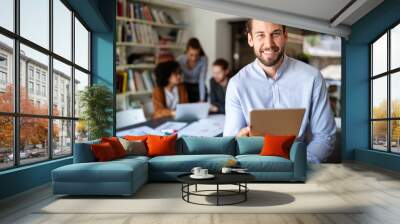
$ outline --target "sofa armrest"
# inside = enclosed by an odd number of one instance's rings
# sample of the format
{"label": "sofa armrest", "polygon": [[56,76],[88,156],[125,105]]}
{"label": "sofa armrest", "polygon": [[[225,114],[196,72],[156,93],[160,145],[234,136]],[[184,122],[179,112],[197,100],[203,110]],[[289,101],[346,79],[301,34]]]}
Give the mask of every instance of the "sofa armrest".
{"label": "sofa armrest", "polygon": [[91,150],[91,145],[99,142],[92,141],[90,142],[78,143],[74,144],[73,163],[78,163],[95,162],[96,160]]}
{"label": "sofa armrest", "polygon": [[298,142],[294,142],[291,148],[290,155],[290,159],[293,163],[293,176],[295,181],[305,181],[306,177],[307,167],[307,151],[306,146],[304,142],[296,141]]}

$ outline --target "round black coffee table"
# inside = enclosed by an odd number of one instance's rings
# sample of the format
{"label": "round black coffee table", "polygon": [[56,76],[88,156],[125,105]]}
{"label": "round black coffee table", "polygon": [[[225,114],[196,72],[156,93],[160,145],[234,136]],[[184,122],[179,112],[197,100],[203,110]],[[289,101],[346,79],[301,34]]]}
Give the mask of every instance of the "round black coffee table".
{"label": "round black coffee table", "polygon": [[[213,174],[215,177],[211,179],[194,179],[190,177],[191,173],[186,174],[178,175],[177,180],[182,183],[182,199],[189,203],[203,205],[215,205],[219,206],[226,205],[231,205],[241,203],[247,201],[247,193],[249,190],[246,184],[255,180],[255,178],[253,175],[246,173],[233,173],[225,174],[219,173]],[[216,204],[207,204],[197,203],[190,200],[190,196],[216,197]],[[234,196],[241,196],[239,200],[229,203],[221,203],[221,197],[231,197]],[[196,185],[216,185],[216,190],[198,190]],[[220,185],[234,185],[238,186],[237,190],[228,190],[220,189]],[[192,185],[196,186],[194,191],[190,191],[190,186],[194,186]],[[215,192],[215,194],[206,194],[204,193]]]}

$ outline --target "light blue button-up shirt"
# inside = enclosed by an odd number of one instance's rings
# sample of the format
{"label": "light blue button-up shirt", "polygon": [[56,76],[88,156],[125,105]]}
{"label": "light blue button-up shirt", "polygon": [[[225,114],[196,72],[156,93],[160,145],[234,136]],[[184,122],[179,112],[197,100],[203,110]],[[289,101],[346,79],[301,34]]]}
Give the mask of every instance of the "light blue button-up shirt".
{"label": "light blue button-up shirt", "polygon": [[318,163],[324,161],[331,153],[334,146],[336,126],[328,99],[326,84],[319,71],[315,68],[309,65],[285,55],[283,61],[276,74],[275,80],[266,75],[259,63],[258,59],[241,69],[235,76],[230,79],[227,89],[225,106],[226,112],[224,132],[223,136],[234,136],[243,128],[249,125],[249,115],[251,110],[255,109],[294,108],[304,108],[306,109],[300,130],[297,140],[307,142],[307,158],[309,162]]}

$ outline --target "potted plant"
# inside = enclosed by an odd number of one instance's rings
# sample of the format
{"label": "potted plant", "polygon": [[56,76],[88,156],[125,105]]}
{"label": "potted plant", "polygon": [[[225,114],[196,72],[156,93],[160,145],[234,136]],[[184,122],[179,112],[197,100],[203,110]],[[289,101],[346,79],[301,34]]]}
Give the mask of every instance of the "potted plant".
{"label": "potted plant", "polygon": [[80,92],[79,105],[81,112],[81,121],[79,121],[80,126],[84,125],[87,130],[87,135],[89,140],[92,140],[107,136],[111,136],[108,130],[112,127],[112,114],[113,116],[112,107],[113,107],[112,100],[112,93],[109,88],[104,85],[100,84],[94,84],[94,85],[87,87],[82,91]]}

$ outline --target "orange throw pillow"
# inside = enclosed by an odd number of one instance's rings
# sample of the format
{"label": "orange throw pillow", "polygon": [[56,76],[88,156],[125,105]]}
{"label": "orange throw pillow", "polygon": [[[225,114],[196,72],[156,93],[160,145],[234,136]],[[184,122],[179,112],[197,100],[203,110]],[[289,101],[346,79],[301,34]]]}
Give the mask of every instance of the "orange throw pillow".
{"label": "orange throw pillow", "polygon": [[265,135],[264,140],[264,144],[262,150],[261,149],[260,155],[265,156],[278,156],[283,157],[287,159],[290,159],[290,150],[292,145],[296,138],[296,136],[281,136]]}
{"label": "orange throw pillow", "polygon": [[176,153],[176,146],[177,134],[170,136],[161,136],[149,135],[147,138],[148,156],[152,157],[164,155],[175,155]]}
{"label": "orange throw pillow", "polygon": [[97,161],[103,162],[104,161],[109,161],[117,158],[117,155],[116,157],[115,152],[111,144],[107,142],[103,142],[103,143],[96,144],[92,144],[91,147],[91,149]]}
{"label": "orange throw pillow", "polygon": [[148,137],[148,135],[138,136],[133,136],[127,135],[123,137],[126,138],[124,139],[131,141],[146,141]]}
{"label": "orange throw pillow", "polygon": [[120,142],[118,138],[116,137],[103,137],[101,140],[102,144],[104,142],[109,142],[112,147],[114,151],[117,158],[125,157],[126,155],[126,151],[123,146]]}

